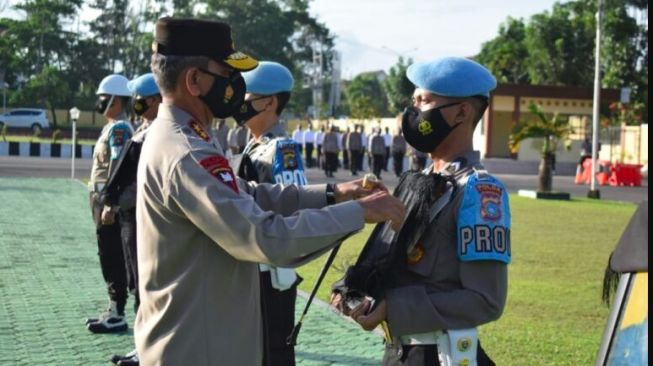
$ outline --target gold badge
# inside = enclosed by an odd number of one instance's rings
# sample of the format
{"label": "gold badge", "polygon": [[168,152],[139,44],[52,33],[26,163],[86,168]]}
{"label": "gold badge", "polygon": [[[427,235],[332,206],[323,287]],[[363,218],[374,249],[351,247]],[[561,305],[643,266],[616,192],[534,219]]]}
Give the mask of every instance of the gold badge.
{"label": "gold badge", "polygon": [[156,53],[158,52],[158,43],[155,41],[153,41],[151,47],[153,52]]}
{"label": "gold badge", "polygon": [[411,265],[414,265],[418,263],[424,256],[425,251],[423,245],[419,242],[408,255],[407,258],[407,263]]}
{"label": "gold badge", "polygon": [[470,364],[470,360],[465,358],[460,361],[460,366],[469,366]]}
{"label": "gold badge", "polygon": [[462,337],[464,338],[459,339],[457,343],[457,347],[460,352],[465,352],[470,349],[472,341],[471,338],[467,337]]}
{"label": "gold badge", "polygon": [[427,135],[433,132],[431,124],[427,121],[425,120],[421,120],[418,125],[418,129],[421,134],[423,135]]}

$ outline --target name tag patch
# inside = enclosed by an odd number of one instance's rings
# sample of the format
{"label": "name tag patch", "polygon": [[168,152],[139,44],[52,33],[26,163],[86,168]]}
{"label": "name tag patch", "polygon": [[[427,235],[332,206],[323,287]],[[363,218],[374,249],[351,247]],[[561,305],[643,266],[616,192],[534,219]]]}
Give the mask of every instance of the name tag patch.
{"label": "name tag patch", "polygon": [[200,161],[200,165],[221,182],[226,185],[232,189],[237,193],[239,193],[239,190],[235,174],[229,164],[227,159],[221,156],[211,156]]}
{"label": "name tag patch", "polygon": [[510,263],[511,259],[510,234],[511,220],[507,193],[502,183],[492,176],[484,176],[481,180],[476,173],[470,177],[465,189],[463,200],[460,208],[457,227],[457,250],[460,261],[492,260]]}

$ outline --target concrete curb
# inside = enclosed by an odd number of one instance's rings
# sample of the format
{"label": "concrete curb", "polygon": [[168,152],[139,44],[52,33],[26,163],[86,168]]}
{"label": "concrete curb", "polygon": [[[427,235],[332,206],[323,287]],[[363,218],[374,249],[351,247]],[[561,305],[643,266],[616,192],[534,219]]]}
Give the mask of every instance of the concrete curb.
{"label": "concrete curb", "polygon": [[[27,142],[0,142],[0,156],[21,156],[40,157],[71,158],[72,156],[72,145],[68,144],[37,143]],[[88,159],[92,158],[94,146],[92,145],[76,145],[76,158]]]}

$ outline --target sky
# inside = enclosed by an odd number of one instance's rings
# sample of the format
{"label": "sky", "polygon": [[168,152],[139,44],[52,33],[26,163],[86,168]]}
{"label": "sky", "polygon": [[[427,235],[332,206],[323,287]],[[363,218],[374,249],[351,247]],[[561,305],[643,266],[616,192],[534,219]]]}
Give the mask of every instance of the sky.
{"label": "sky", "polygon": [[[482,43],[490,40],[498,34],[499,25],[508,17],[528,19],[531,15],[551,9],[556,0],[342,0],[312,0],[309,12],[328,27],[335,37],[335,49],[341,53],[342,61],[342,77],[349,80],[361,72],[383,70],[387,71],[397,62],[399,55],[411,58],[416,61],[424,61],[443,56],[474,56],[480,51]],[[98,13],[84,9],[80,15],[82,23],[93,19]],[[19,0],[0,0],[0,4],[14,5]],[[7,8],[1,15],[8,16],[16,16]]]}
{"label": "sky", "polygon": [[480,51],[482,43],[490,40],[498,34],[499,25],[508,17],[528,19],[532,15],[551,9],[557,0],[360,0],[313,0],[310,9],[311,14],[328,27],[335,36],[335,48],[342,54],[342,77],[349,79],[361,72],[381,70],[388,71],[397,62],[399,55],[412,58],[416,61],[424,61],[443,56],[474,56]]}

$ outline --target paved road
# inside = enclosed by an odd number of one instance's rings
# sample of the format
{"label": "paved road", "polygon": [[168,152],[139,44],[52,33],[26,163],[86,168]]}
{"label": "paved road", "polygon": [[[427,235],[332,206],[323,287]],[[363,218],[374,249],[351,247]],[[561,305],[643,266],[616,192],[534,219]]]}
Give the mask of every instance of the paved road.
{"label": "paved road", "polygon": [[[23,157],[10,157],[2,156],[0,160],[0,177],[39,177],[43,178],[50,177],[65,178],[71,176],[70,159]],[[490,159],[485,162],[491,172],[497,172],[497,176],[505,183],[510,192],[516,192],[521,189],[535,189],[537,185],[537,169],[536,164],[500,159]],[[648,200],[648,182],[646,179],[641,187],[615,187],[607,186],[599,187],[602,199],[632,202],[639,202],[643,200]],[[569,192],[572,196],[577,198],[586,197],[589,187],[582,185],[574,185],[572,175],[560,175],[554,177],[554,189],[558,191]],[[308,180],[313,183],[332,182],[340,182],[352,179],[348,171],[340,170],[335,174],[335,178],[326,178],[323,172],[317,169],[308,169],[307,176]],[[83,179],[90,175],[91,163],[89,159],[77,159],[76,164],[76,178]],[[397,185],[397,179],[393,174],[384,172],[382,177],[385,184],[392,188]],[[570,169],[566,165],[559,168],[564,174],[569,174]]]}

